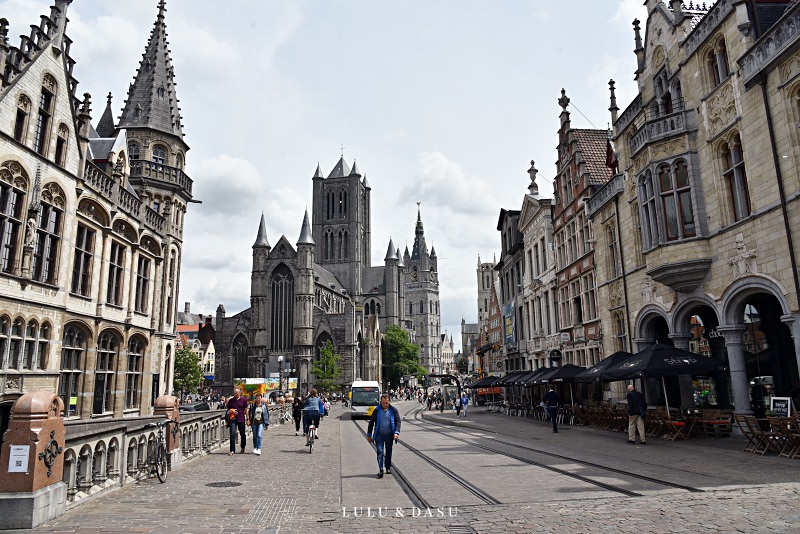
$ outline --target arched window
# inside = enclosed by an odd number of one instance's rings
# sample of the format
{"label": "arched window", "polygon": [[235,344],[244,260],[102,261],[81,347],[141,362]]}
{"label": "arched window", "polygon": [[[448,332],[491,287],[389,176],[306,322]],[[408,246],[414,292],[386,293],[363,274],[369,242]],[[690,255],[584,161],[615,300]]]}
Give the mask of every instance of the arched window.
{"label": "arched window", "polygon": [[28,121],[31,110],[31,101],[26,95],[20,95],[18,100],[14,127],[14,139],[20,143],[25,143],[28,127]]}
{"label": "arched window", "polygon": [[16,162],[5,162],[0,170],[0,221],[0,268],[3,272],[12,273],[16,272],[16,265],[19,254],[20,240],[23,236],[22,227],[22,218],[25,205],[25,192],[20,187],[27,187],[27,181]]}
{"label": "arched window", "polygon": [[129,157],[129,161],[132,162],[140,159],[140,145],[137,143],[132,141],[128,143]]}
{"label": "arched window", "polygon": [[116,241],[112,241],[110,248],[106,303],[117,306],[122,305],[123,285],[123,278],[126,247]]}
{"label": "arched window", "polygon": [[160,145],[154,145],[152,151],[152,162],[161,165],[165,165],[166,154],[166,150],[164,146]]}
{"label": "arched window", "polygon": [[9,369],[22,370],[23,343],[23,338],[25,327],[25,321],[19,316],[12,324],[10,333],[9,354]]}
{"label": "arched window", "polygon": [[112,398],[112,392],[114,388],[114,377],[119,347],[119,342],[116,336],[110,332],[103,332],[99,337],[96,351],[97,355],[97,359],[95,373],[95,381],[93,411],[94,414],[101,414],[113,411]]}
{"label": "arched window", "polygon": [[640,185],[640,196],[642,200],[642,234],[645,245],[645,247],[650,248],[655,247],[658,243],[658,230],[655,193],[653,183],[651,172],[648,170],[642,179]]}
{"label": "arched window", "polygon": [[95,236],[95,231],[79,222],[77,230],[71,287],[71,292],[78,295],[89,296],[91,289],[91,276],[93,261],[93,252]]}
{"label": "arched window", "polygon": [[233,346],[233,364],[234,376],[231,378],[243,378],[249,376],[247,352],[248,344],[244,335],[240,334],[235,340]]}
{"label": "arched window", "polygon": [[129,342],[127,354],[126,386],[125,387],[125,409],[131,409],[138,408],[141,396],[141,378],[145,345],[144,340],[138,336],[134,336]]}
{"label": "arched window", "polygon": [[421,300],[419,302],[419,312],[420,314],[424,314],[425,313],[424,306],[424,302],[425,301]]}
{"label": "arched window", "polygon": [[32,280],[55,285],[56,281],[58,252],[60,243],[61,225],[64,202],[63,193],[55,184],[49,184],[44,188],[36,225],[36,229],[35,241],[32,262]]}
{"label": "arched window", "polygon": [[614,219],[606,227],[606,238],[609,251],[608,258],[608,273],[610,277],[615,278],[620,275],[619,243],[618,245],[617,234]]}
{"label": "arched window", "polygon": [[34,132],[33,149],[41,155],[46,155],[54,103],[56,87],[55,79],[48,74],[44,76],[40,94],[36,125]]}
{"label": "arched window", "polygon": [[750,216],[751,210],[747,180],[740,137],[736,135],[731,143],[725,143],[722,145],[721,152],[723,167],[723,176],[728,186],[728,191],[729,201],[734,220],[737,221]]}
{"label": "arched window", "polygon": [[150,266],[150,259],[140,253],[137,260],[136,281],[134,307],[135,311],[141,313],[146,313],[148,305]]}
{"label": "arched window", "polygon": [[278,351],[291,351],[293,347],[294,305],[294,285],[293,276],[289,268],[285,264],[281,264],[272,272],[271,281],[271,348]]}
{"label": "arched window", "polygon": [[59,125],[57,134],[55,155],[54,160],[56,164],[62,167],[65,165],[66,159],[66,154],[69,132],[68,127],[63,123]]}
{"label": "arched window", "polygon": [[67,325],[63,339],[61,357],[59,385],[59,395],[64,403],[65,411],[65,417],[77,416],[79,408],[80,380],[82,376],[86,346],[86,337],[82,330],[72,325]]}
{"label": "arched window", "polygon": [[686,161],[680,160],[671,167],[665,166],[659,167],[659,178],[660,192],[668,240],[680,239],[696,235],[691,196],[691,189]]}
{"label": "arched window", "polygon": [[712,89],[718,86],[728,77],[729,73],[727,50],[724,39],[719,39],[712,49],[708,50],[705,55],[706,68]]}
{"label": "arched window", "polygon": [[38,331],[38,323],[34,320],[30,320],[27,324],[25,332],[24,343],[24,350],[23,369],[28,370],[34,369],[34,363],[36,360],[36,355]]}
{"label": "arched window", "polygon": [[176,157],[176,167],[179,169],[183,170],[184,166],[184,159],[182,154],[178,153]]}

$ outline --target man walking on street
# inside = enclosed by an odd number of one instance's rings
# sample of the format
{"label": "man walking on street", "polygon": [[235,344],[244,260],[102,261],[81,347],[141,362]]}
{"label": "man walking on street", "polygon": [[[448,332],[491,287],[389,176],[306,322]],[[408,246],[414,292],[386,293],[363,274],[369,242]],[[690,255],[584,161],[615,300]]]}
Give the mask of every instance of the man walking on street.
{"label": "man walking on street", "polygon": [[228,400],[227,407],[229,411],[233,410],[236,418],[230,421],[230,450],[229,455],[235,454],[236,450],[236,434],[238,429],[240,437],[241,448],[240,452],[244,454],[246,445],[246,438],[245,431],[248,424],[248,400],[242,396],[240,388],[234,388],[234,396]]}
{"label": "man walking on street", "polygon": [[558,393],[554,390],[554,386],[550,384],[548,393],[544,396],[544,401],[547,411],[552,422],[552,429],[553,433],[558,433],[557,422],[557,413],[560,400]]}
{"label": "man walking on street", "polygon": [[642,394],[635,389],[634,385],[630,385],[626,388],[628,392],[626,396],[628,407],[629,416],[628,437],[628,443],[635,444],[636,440],[636,431],[638,430],[641,445],[646,445],[646,437],[644,425],[644,419],[646,414],[647,406],[646,402]]}
{"label": "man walking on street", "polygon": [[463,393],[462,391],[461,402],[462,408],[464,412],[464,416],[466,419],[467,413],[467,409],[469,402],[469,398],[465,390]]}
{"label": "man walking on street", "polygon": [[399,413],[396,408],[390,405],[389,400],[389,395],[385,393],[381,395],[380,406],[374,410],[370,419],[367,432],[367,439],[369,443],[375,442],[377,453],[377,458],[379,470],[377,478],[382,478],[384,474],[384,454],[385,460],[386,474],[391,474],[392,456],[393,445],[399,437],[401,423],[401,419]]}

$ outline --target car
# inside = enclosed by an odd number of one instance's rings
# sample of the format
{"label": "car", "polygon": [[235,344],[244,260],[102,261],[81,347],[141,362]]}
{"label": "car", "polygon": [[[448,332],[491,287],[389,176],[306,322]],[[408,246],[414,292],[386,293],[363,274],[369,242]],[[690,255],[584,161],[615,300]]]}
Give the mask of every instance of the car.
{"label": "car", "polygon": [[186,412],[207,411],[211,409],[209,403],[205,402],[200,402],[196,403],[179,405],[179,412]]}

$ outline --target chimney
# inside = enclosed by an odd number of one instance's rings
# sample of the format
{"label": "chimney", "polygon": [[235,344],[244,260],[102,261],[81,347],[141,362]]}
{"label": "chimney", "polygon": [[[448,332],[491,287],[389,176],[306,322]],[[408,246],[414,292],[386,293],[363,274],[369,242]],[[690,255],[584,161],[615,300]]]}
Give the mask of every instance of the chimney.
{"label": "chimney", "polygon": [[185,302],[184,313],[188,315],[189,313],[190,315],[190,302]]}

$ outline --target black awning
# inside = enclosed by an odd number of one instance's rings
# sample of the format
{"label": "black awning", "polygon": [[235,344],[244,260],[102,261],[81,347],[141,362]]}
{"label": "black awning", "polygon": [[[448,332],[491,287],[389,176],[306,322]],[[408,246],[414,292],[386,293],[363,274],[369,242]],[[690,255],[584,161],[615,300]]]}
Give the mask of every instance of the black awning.
{"label": "black awning", "polygon": [[504,387],[513,385],[516,380],[524,375],[530,373],[530,371],[516,371],[508,374],[503,377],[499,380],[493,385]]}
{"label": "black awning", "polygon": [[480,388],[492,387],[502,377],[490,376],[489,377],[485,377],[465,386],[465,388],[473,389]]}
{"label": "black awning", "polygon": [[478,355],[482,355],[492,350],[492,343],[487,343],[478,348],[476,352]]}

